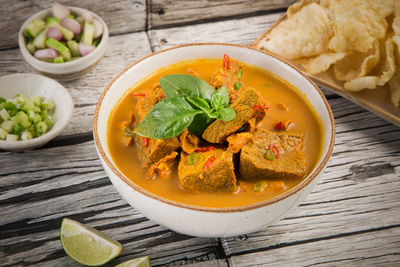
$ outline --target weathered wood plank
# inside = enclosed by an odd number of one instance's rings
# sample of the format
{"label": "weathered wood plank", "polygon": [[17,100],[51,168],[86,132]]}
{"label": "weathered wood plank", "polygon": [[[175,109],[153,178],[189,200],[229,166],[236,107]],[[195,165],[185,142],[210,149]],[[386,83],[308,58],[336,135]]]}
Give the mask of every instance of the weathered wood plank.
{"label": "weathered wood plank", "polygon": [[[224,21],[179,27],[155,30],[149,30],[149,36],[153,49],[156,51],[178,45],[188,43],[211,42],[238,43],[236,44],[250,45],[269,27],[283,14],[281,13],[276,13],[272,14],[241,19],[233,19],[228,21]],[[238,26],[243,24],[243,27]]]}
{"label": "weathered wood plank", "polygon": [[238,256],[233,256],[230,260],[232,266],[323,266],[398,266],[400,259],[400,228],[380,230],[348,236],[340,237],[333,239],[319,241],[287,247],[272,249],[267,251],[255,252]]}
{"label": "weathered wood plank", "polygon": [[[111,35],[140,31],[145,30],[146,20],[146,0],[138,0],[132,1],[128,0],[116,1],[117,0],[99,2],[94,0],[87,1],[73,0],[62,0],[57,2],[70,6],[74,6],[84,8],[90,10],[98,15],[104,20],[108,27]],[[0,0],[0,32],[2,37],[0,40],[0,49],[18,47],[18,32],[24,21],[35,13],[47,8],[51,7],[52,1],[38,0],[40,1],[32,1],[14,0],[11,5],[9,0]]]}
{"label": "weathered wood plank", "polygon": [[[271,0],[267,2],[262,0],[248,1],[213,1],[209,0],[193,1],[177,0],[179,1],[163,0],[153,0],[148,2],[149,12],[148,24],[150,29],[155,28],[194,23],[197,24],[209,20],[220,20],[224,18],[239,17],[248,15],[252,16],[274,10],[286,8],[296,0]],[[245,24],[236,24],[237,28],[246,28]]]}
{"label": "weathered wood plank", "polygon": [[[136,33],[114,36],[109,39],[109,45],[104,57],[94,70],[73,81],[60,81],[68,90],[71,94],[74,100],[75,108],[72,119],[67,127],[61,135],[66,135],[91,132],[92,128],[92,120],[96,104],[101,94],[109,82],[120,72],[126,67],[135,61],[151,52],[151,48],[145,32]],[[3,75],[18,72],[33,72],[29,65],[23,61],[22,57],[18,49],[0,51],[0,75]]]}
{"label": "weathered wood plank", "polygon": [[[217,241],[206,238],[197,238],[181,235],[164,228],[145,218],[122,200],[105,175],[95,150],[94,143],[91,141],[78,145],[38,150],[21,153],[2,153],[0,157],[2,161],[7,160],[10,164],[3,165],[0,169],[0,261],[3,266],[26,265],[55,266],[70,266],[74,263],[63,253],[59,240],[59,229],[62,217],[69,217],[90,225],[108,234],[121,242],[124,248],[124,252],[113,264],[138,256],[151,255],[152,264],[157,265],[171,263],[191,263],[211,260],[218,261],[216,250]],[[24,162],[24,170],[16,172],[18,166],[17,162]]]}

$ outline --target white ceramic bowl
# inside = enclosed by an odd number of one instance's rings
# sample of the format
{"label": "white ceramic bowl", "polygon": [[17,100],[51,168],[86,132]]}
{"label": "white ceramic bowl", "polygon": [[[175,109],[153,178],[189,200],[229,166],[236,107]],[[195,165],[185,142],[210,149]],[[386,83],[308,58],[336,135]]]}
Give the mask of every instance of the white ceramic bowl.
{"label": "white ceramic bowl", "polygon": [[13,97],[17,94],[22,94],[27,97],[34,96],[40,96],[52,100],[56,106],[53,118],[55,122],[50,131],[43,135],[42,136],[25,141],[6,141],[0,140],[0,149],[4,150],[17,151],[36,148],[45,144],[55,137],[66,127],[72,116],[74,106],[72,98],[68,91],[58,82],[49,78],[36,74],[19,73],[0,77],[0,96],[8,99]]}
{"label": "white ceramic bowl", "polygon": [[45,19],[46,17],[51,15],[51,9],[49,8],[41,11],[33,15],[24,22],[19,31],[18,36],[18,42],[21,53],[26,62],[36,71],[50,77],[60,79],[74,79],[93,69],[101,59],[105,53],[109,36],[108,28],[104,21],[96,14],[86,9],[75,7],[68,7],[73,14],[80,14],[83,12],[89,12],[95,18],[100,21],[104,28],[102,38],[95,50],[88,55],[76,60],[58,64],[45,62],[38,59],[31,55],[27,49],[23,31],[32,20],[37,19]]}
{"label": "white ceramic bowl", "polygon": [[[323,170],[332,152],[334,143],[335,129],[333,116],[329,106],[323,94],[313,82],[290,65],[267,53],[248,47],[230,44],[192,44],[179,46],[152,54],[136,62],[120,73],[106,88],[97,105],[94,118],[94,137],[99,156],[107,174],[115,187],[124,198],[134,207],[145,216],[159,224],[181,233],[195,236],[210,237],[217,237],[230,236],[252,232],[264,227],[284,216],[294,208],[309,194]],[[111,110],[128,88],[145,77],[158,69],[180,61],[201,58],[221,58],[225,53],[237,60],[263,68],[281,77],[300,89],[314,107],[324,124],[324,137],[322,155],[318,163],[310,175],[301,183],[287,192],[269,200],[242,207],[220,209],[197,207],[183,204],[159,197],[139,187],[126,177],[118,169],[111,158],[106,140],[107,124]]]}

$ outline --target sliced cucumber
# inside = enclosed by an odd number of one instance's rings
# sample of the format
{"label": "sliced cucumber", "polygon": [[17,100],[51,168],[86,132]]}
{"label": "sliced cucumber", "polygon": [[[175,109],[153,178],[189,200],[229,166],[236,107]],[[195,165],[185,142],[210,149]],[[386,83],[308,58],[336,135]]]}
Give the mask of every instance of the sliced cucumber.
{"label": "sliced cucumber", "polygon": [[47,48],[48,47],[53,48],[57,50],[62,56],[65,60],[67,60],[71,59],[71,54],[69,50],[65,45],[58,41],[52,38],[48,38],[46,41]]}
{"label": "sliced cucumber", "polygon": [[70,49],[72,56],[73,57],[80,57],[81,55],[79,51],[79,46],[77,42],[72,40],[73,41],[68,41],[67,44],[69,49]]}
{"label": "sliced cucumber", "polygon": [[28,24],[28,25],[24,30],[25,35],[30,38],[35,38],[41,31],[45,26],[45,22],[41,20],[37,19],[34,20]]}
{"label": "sliced cucumber", "polygon": [[86,21],[84,24],[83,29],[83,31],[80,42],[81,42],[88,45],[92,45],[94,32],[94,24],[90,23]]}
{"label": "sliced cucumber", "polygon": [[42,49],[46,48],[45,42],[46,40],[46,35],[48,28],[46,25],[39,34],[35,37],[33,41],[33,45],[38,49]]}
{"label": "sliced cucumber", "polygon": [[27,50],[32,54],[35,54],[33,53],[37,50],[36,49],[33,43],[31,42],[29,42],[26,46]]}
{"label": "sliced cucumber", "polygon": [[53,62],[56,63],[64,63],[64,60],[62,56],[54,58]]}
{"label": "sliced cucumber", "polygon": [[49,24],[52,22],[57,22],[55,23],[60,24],[61,22],[61,20],[55,17],[49,16],[51,17],[47,17],[46,20],[46,22],[47,26],[51,27]]}

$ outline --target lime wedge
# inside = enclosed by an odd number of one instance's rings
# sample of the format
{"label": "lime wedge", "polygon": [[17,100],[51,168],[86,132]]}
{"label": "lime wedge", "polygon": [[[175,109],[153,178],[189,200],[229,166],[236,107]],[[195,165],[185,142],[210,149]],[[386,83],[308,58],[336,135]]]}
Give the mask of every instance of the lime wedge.
{"label": "lime wedge", "polygon": [[127,261],[115,266],[116,267],[151,267],[149,257],[147,256],[139,258],[138,258]]}
{"label": "lime wedge", "polygon": [[93,266],[98,266],[106,263],[116,257],[122,252],[122,248],[121,244],[97,230],[75,221],[67,218],[64,218],[61,225],[60,236],[62,245],[67,255],[76,261],[84,265]]}

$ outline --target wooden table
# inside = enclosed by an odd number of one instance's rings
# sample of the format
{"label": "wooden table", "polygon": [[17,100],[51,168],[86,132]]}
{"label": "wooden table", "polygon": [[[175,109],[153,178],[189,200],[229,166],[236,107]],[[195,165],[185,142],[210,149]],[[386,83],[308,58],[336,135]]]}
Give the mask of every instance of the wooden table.
{"label": "wooden table", "polygon": [[[106,176],[96,153],[92,135],[92,118],[96,103],[105,86],[123,69],[136,60],[154,51],[189,42],[229,42],[249,45],[280,17],[292,0],[250,1],[179,1],[160,0],[82,1],[62,1],[68,5],[88,8],[102,17],[108,25],[111,33],[108,50],[99,65],[91,72],[76,80],[62,83],[73,96],[75,107],[73,119],[61,135],[44,147],[20,153],[0,151],[0,266],[77,266],[64,252],[59,242],[59,230],[62,217],[70,217],[105,232],[122,243],[125,251],[110,266],[135,257],[149,255],[153,266],[192,264],[196,266],[252,266],[256,265],[275,266],[335,265],[400,265],[400,129],[349,101],[323,89],[335,116],[337,135],[334,151],[325,173],[315,189],[297,209],[287,217],[262,231],[246,235],[228,238],[200,238],[181,235],[158,225],[144,217],[122,200]],[[23,21],[34,13],[51,5],[48,1],[0,0],[0,75],[22,72],[33,72],[23,59],[17,46],[17,32]]]}

